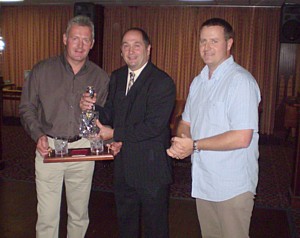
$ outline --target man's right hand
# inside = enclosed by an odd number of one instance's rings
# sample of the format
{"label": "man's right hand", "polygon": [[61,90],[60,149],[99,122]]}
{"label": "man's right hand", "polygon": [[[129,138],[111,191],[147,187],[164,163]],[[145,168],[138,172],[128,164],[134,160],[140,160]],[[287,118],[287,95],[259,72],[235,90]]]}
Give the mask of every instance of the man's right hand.
{"label": "man's right hand", "polygon": [[107,144],[107,146],[109,149],[109,151],[110,149],[115,157],[120,151],[122,147],[122,142],[113,142],[109,144]]}
{"label": "man's right hand", "polygon": [[80,102],[80,107],[82,111],[87,110],[91,110],[93,106],[96,102],[96,95],[97,97],[96,93],[95,93],[93,98],[91,98],[89,93],[83,93]]}
{"label": "man's right hand", "polygon": [[41,156],[46,157],[44,156],[48,155],[49,151],[48,150],[49,146],[48,139],[46,135],[44,135],[40,137],[37,142],[37,147],[36,147],[38,151],[41,155]]}

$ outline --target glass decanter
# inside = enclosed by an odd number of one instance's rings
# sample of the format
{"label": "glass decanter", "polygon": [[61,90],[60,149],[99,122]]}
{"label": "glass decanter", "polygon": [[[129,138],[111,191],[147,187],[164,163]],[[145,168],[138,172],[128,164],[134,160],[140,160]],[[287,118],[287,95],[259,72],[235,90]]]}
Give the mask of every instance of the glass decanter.
{"label": "glass decanter", "polygon": [[[96,124],[96,120],[99,119],[99,114],[96,110],[95,112],[95,106],[94,104],[91,110],[85,110],[81,112],[80,118],[79,135],[84,138],[88,138],[92,135],[99,133],[99,129]],[[88,92],[89,93],[91,98],[95,97],[94,96],[94,90],[93,86],[88,86],[86,92]]]}

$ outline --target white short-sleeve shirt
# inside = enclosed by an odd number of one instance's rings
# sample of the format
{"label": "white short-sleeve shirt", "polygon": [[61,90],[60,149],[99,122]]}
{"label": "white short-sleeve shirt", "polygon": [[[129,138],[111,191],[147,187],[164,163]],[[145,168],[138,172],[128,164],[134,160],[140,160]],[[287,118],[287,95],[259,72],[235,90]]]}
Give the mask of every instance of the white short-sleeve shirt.
{"label": "white short-sleeve shirt", "polygon": [[258,158],[259,154],[258,149],[258,107],[260,100],[260,91],[256,81],[250,73],[239,65],[235,63],[232,56],[220,65],[214,72],[210,80],[208,77],[208,68],[206,65],[199,75],[193,80],[182,117],[183,120],[189,122],[191,126],[191,134],[193,139],[199,139],[214,136],[232,130],[253,129],[254,131],[252,140],[248,148],[244,148],[230,151],[206,151],[194,152],[192,155],[192,197],[199,198],[211,201],[224,201],[245,192],[249,191],[255,194],[258,178]]}

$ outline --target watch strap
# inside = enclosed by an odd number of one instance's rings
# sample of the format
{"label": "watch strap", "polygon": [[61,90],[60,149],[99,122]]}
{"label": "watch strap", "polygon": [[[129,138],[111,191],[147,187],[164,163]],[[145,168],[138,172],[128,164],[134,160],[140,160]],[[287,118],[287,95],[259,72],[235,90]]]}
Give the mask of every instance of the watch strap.
{"label": "watch strap", "polygon": [[194,151],[198,151],[197,147],[197,143],[198,141],[197,140],[193,140],[193,149]]}

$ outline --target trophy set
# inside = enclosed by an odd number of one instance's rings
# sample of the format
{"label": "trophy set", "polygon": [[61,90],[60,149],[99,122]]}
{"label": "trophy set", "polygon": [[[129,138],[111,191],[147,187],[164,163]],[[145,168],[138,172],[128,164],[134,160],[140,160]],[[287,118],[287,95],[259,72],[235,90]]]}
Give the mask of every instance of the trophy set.
{"label": "trophy set", "polygon": [[[99,133],[99,129],[96,124],[96,120],[99,119],[99,114],[96,110],[95,112],[95,106],[94,104],[91,110],[85,110],[81,112],[80,118],[79,135],[84,138],[88,138],[88,139],[93,136],[94,136]],[[95,93],[93,86],[88,86],[86,92],[88,92],[91,98],[95,97],[94,96],[94,91]]]}

